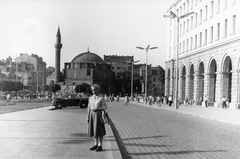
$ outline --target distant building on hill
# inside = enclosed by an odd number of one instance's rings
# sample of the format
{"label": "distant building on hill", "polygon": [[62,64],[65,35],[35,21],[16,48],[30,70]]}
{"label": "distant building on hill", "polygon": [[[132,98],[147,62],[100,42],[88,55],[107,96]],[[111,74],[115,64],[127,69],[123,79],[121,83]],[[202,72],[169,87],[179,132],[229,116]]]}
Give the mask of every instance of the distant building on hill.
{"label": "distant building on hill", "polygon": [[109,55],[104,55],[104,61],[105,61],[109,64],[111,65],[111,70],[116,74],[118,72],[122,72],[131,70],[131,65],[128,65],[130,64],[125,61],[132,61],[134,60],[134,56],[125,56]]}

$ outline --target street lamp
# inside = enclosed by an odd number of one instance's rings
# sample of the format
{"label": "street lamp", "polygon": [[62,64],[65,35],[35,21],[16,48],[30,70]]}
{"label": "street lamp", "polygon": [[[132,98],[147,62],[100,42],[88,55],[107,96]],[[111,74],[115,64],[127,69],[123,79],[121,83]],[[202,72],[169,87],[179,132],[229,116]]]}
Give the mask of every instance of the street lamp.
{"label": "street lamp", "polygon": [[129,61],[131,60],[125,62],[132,64],[131,65],[131,69],[132,73],[131,78],[131,98],[133,102],[133,67],[134,63],[136,63],[140,61],[141,60],[133,61]]}
{"label": "street lamp", "polygon": [[175,77],[175,109],[178,109],[178,71],[179,55],[179,23],[180,19],[184,18],[190,15],[194,14],[194,12],[190,12],[181,16],[180,17],[176,15],[173,11],[170,11],[170,15],[163,15],[163,17],[172,19],[177,18],[177,46],[176,61]]}
{"label": "street lamp", "polygon": [[146,50],[146,63],[145,78],[145,104],[147,104],[147,70],[148,56],[148,50],[151,49],[149,50],[157,49],[157,47],[150,47],[150,45],[149,45],[145,48],[136,46],[138,47],[135,47],[142,50]]}

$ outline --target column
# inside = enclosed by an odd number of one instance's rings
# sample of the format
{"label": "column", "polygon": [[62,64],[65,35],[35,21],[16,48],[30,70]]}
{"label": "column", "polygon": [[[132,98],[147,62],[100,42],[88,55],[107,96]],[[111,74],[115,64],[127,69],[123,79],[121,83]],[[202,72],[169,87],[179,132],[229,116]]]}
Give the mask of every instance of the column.
{"label": "column", "polygon": [[215,96],[215,101],[214,106],[217,107],[221,107],[220,103],[221,105],[222,93],[221,91],[222,87],[222,72],[216,72],[216,85],[215,86],[216,88],[215,93],[216,91]]}
{"label": "column", "polygon": [[239,90],[240,86],[239,81],[240,80],[239,75],[240,77],[239,70],[235,70],[233,71],[232,72],[232,79],[231,98],[230,108],[237,109],[239,109],[240,103],[239,94],[240,88]]}

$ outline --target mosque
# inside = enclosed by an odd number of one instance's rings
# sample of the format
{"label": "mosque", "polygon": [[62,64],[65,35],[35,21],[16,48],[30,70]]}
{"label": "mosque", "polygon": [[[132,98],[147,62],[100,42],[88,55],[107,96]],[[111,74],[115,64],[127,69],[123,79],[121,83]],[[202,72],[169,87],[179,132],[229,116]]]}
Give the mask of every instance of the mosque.
{"label": "mosque", "polygon": [[60,81],[60,52],[62,47],[60,29],[58,28],[56,39],[55,50],[55,83],[57,83],[61,85],[61,92],[63,93],[70,92],[68,93],[73,92],[74,89],[76,85],[84,83],[91,85],[94,84],[99,84],[101,88],[101,89],[100,93],[105,94],[112,94],[115,87],[114,78],[114,74],[112,70],[111,69],[111,65],[105,62],[101,57],[96,54],[89,51],[81,53],[74,57],[71,62],[65,62],[63,71],[64,81]]}

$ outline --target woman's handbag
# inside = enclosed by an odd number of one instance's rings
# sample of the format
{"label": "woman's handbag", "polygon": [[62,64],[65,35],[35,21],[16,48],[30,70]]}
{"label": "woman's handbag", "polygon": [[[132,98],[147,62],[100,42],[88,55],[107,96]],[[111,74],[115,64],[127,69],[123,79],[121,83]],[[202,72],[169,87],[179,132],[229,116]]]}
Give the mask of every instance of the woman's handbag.
{"label": "woman's handbag", "polygon": [[109,120],[110,122],[108,114],[104,109],[102,112],[102,116],[101,120],[104,125],[109,125]]}

